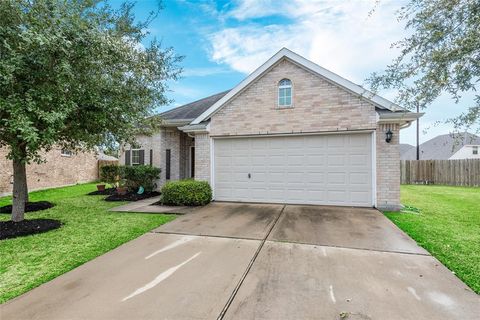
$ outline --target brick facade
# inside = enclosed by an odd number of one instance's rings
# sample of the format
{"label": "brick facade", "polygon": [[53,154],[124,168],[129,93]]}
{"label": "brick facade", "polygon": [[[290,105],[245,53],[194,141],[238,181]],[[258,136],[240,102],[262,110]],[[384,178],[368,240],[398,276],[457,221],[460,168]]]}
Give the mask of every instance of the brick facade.
{"label": "brick facade", "polygon": [[[376,137],[376,159],[377,199],[377,207],[382,210],[390,210],[395,211],[401,209],[400,198],[400,165],[399,140],[399,124],[379,124],[377,128]],[[385,142],[386,136],[386,132],[390,129],[393,133],[392,141],[389,143]]]}
{"label": "brick facade", "polygon": [[[144,150],[145,157],[144,162],[145,166],[151,163],[154,166],[161,169],[160,177],[157,181],[158,189],[167,182],[166,175],[166,150],[170,149],[170,180],[175,180],[184,179],[190,177],[190,146],[194,146],[194,139],[175,128],[166,127],[151,136],[137,136],[138,148]],[[119,160],[121,165],[125,165],[125,150],[132,150],[128,144],[123,147]],[[152,150],[153,157],[150,163],[150,150]]]}
{"label": "brick facade", "polygon": [[[376,128],[376,113],[373,105],[341,88],[287,60],[282,60],[269,71],[258,79],[211,117],[210,136],[307,132],[347,130],[372,129]],[[286,77],[292,81],[293,93],[293,108],[287,108],[279,109],[277,105],[277,90],[279,81]]]}
{"label": "brick facade", "polygon": [[[61,149],[55,148],[50,151],[42,153],[42,158],[47,162],[40,164],[33,163],[27,166],[27,181],[29,190],[41,189],[76,184],[76,183],[89,182],[98,179],[98,163],[97,156],[93,153],[82,153],[74,154],[69,157],[61,155]],[[7,149],[3,148],[0,151],[0,194],[6,194],[12,192],[13,173],[12,162],[6,158]]]}
{"label": "brick facade", "polygon": [[210,147],[210,136],[206,133],[197,133],[195,136],[195,180],[201,180],[210,182],[210,170],[211,166]]}
{"label": "brick facade", "polygon": [[[400,183],[399,160],[399,124],[377,125],[377,114],[373,105],[366,101],[287,60],[283,60],[254,82],[236,97],[213,115],[210,121],[210,135],[203,133],[196,135],[195,143],[196,149],[196,179],[210,181],[210,137],[232,135],[247,135],[333,131],[360,130],[377,130],[376,139],[376,174],[377,206],[381,209],[396,210],[400,209]],[[277,104],[277,86],[279,81],[284,78],[292,80],[293,90],[293,108],[278,109]],[[385,134],[388,129],[392,130],[394,139],[389,143],[385,143]]]}

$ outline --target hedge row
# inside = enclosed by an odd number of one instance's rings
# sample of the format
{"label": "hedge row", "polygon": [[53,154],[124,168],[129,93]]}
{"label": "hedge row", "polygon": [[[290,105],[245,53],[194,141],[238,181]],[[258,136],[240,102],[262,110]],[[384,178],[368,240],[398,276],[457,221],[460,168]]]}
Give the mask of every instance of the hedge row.
{"label": "hedge row", "polygon": [[208,182],[204,181],[198,181],[188,179],[190,180],[184,180],[169,182],[164,185],[161,191],[162,195],[162,203],[168,205],[202,206],[208,204],[212,199],[212,190]]}
{"label": "hedge row", "polygon": [[145,191],[153,191],[156,187],[155,180],[159,178],[161,170],[155,167],[147,165],[129,166],[108,165],[101,167],[100,173],[100,179],[114,187],[121,185],[126,186],[131,191],[137,191],[140,186],[144,187]]}

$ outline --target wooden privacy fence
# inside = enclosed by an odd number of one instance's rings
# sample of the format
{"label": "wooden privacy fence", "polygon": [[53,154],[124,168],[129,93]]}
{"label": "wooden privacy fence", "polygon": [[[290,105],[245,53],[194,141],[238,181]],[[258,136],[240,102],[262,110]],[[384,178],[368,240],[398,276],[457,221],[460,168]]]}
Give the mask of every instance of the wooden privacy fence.
{"label": "wooden privacy fence", "polygon": [[480,186],[480,159],[464,159],[460,160],[400,160],[401,182],[403,184],[434,184],[443,185],[466,186]]}

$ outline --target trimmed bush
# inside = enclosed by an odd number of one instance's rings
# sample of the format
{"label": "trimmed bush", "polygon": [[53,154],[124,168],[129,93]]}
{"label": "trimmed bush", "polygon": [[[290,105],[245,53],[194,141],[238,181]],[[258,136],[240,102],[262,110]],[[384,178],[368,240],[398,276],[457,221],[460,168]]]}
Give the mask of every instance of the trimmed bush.
{"label": "trimmed bush", "polygon": [[144,187],[145,191],[150,192],[154,190],[156,186],[154,181],[159,178],[161,169],[148,165],[139,165],[137,166],[123,166],[123,177],[125,180],[125,184],[129,191],[137,191],[140,186]]}
{"label": "trimmed bush", "polygon": [[116,187],[118,183],[122,178],[123,174],[123,166],[113,165],[105,165],[107,166],[102,166],[100,170],[100,180],[109,184],[113,187]]}
{"label": "trimmed bush", "polygon": [[188,179],[190,180],[184,180],[169,182],[164,185],[161,192],[162,194],[162,203],[168,205],[174,205],[199,206],[208,204],[212,198],[212,190],[208,182],[204,181],[199,181]]}

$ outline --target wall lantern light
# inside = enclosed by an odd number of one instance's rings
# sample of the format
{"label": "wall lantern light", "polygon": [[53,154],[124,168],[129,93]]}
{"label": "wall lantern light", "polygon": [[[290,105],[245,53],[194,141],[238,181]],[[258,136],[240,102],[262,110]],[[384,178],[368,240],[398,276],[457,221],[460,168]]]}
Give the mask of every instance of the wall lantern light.
{"label": "wall lantern light", "polygon": [[386,133],[386,140],[384,140],[388,143],[390,143],[392,139],[393,135],[393,132],[389,129]]}

